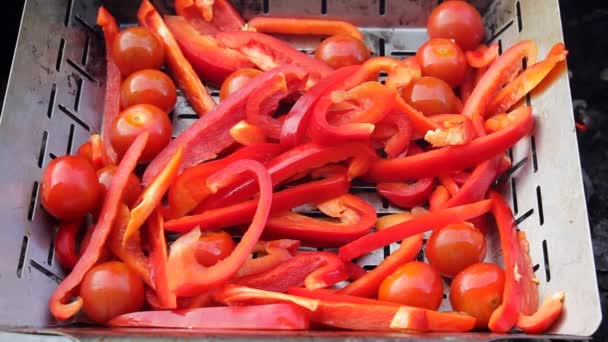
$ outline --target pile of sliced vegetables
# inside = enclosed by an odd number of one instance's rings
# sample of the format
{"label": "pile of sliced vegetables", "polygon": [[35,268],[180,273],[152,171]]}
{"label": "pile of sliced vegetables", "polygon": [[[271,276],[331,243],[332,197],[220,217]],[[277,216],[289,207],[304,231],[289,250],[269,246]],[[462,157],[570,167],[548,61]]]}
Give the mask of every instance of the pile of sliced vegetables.
{"label": "pile of sliced vegetables", "polygon": [[[137,14],[141,26],[121,30],[107,9],[99,8],[98,24],[103,28],[107,53],[107,78],[102,130],[79,148],[77,155],[56,158],[46,167],[42,180],[42,204],[60,222],[55,241],[55,258],[68,273],[49,299],[50,312],[58,320],[68,320],[83,310],[90,321],[111,326],[129,326],[236,329],[306,329],[321,326],[352,330],[458,332],[479,329],[505,333],[515,328],[532,333],[544,332],[560,315],[564,293],[557,293],[539,306],[538,280],[533,273],[525,232],[517,230],[511,210],[492,186],[512,165],[505,152],[534,128],[532,109],[518,104],[568,53],[558,42],[543,60],[537,62],[537,45],[531,41],[518,42],[499,55],[498,45],[484,46],[482,19],[476,9],[463,1],[442,2],[428,19],[429,40],[410,58],[372,57],[359,29],[346,21],[258,17],[245,22],[227,0],[175,0],[176,16],[161,16],[147,0],[143,1]],[[168,114],[176,104],[176,84],[200,118],[174,139]],[[379,217],[368,202],[348,192],[352,182],[375,185],[378,194],[405,212]],[[268,33],[328,36],[311,57]],[[372,270],[357,266],[356,259],[397,241],[401,246]],[[486,262],[486,231],[499,230],[504,267]],[[437,311],[444,295],[442,277],[452,278],[449,299],[454,312]],[[325,217],[304,216],[293,209],[306,204],[317,208]],[[219,104],[210,96],[203,82],[221,87]],[[424,245],[428,262],[415,261]],[[147,165],[141,179],[135,173],[137,165]],[[338,248],[324,252],[300,247]],[[433,231],[425,245],[421,234]],[[522,58],[529,67],[522,71]]]}

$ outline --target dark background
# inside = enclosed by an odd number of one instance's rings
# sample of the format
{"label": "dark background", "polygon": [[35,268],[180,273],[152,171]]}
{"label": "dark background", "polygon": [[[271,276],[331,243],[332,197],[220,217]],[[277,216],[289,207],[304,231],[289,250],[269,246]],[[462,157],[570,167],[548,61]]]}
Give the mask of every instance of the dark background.
{"label": "dark background", "polygon": [[[604,318],[608,316],[608,133],[608,67],[608,1],[587,1],[561,0],[560,4],[566,44],[569,51],[568,64],[571,75],[571,85],[576,120],[588,126],[586,131],[579,131],[579,146],[584,175],[587,202],[592,232],[595,258]],[[9,72],[23,4],[23,0],[4,0],[0,6],[4,14],[0,24],[0,35],[4,52],[0,54],[0,98],[4,95]],[[602,341],[608,339],[608,323],[605,319],[594,338]]]}

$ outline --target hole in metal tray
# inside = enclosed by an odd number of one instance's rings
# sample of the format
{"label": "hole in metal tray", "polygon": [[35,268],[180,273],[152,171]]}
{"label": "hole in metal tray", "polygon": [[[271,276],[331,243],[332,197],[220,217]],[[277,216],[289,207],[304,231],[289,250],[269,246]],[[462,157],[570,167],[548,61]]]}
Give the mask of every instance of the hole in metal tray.
{"label": "hole in metal tray", "polygon": [[516,15],[518,27],[518,32],[521,32],[523,27],[522,26],[522,17],[521,12],[520,3],[518,0],[516,3]]}
{"label": "hole in metal tray", "polygon": [[503,27],[499,30],[494,33],[488,40],[489,43],[493,42],[493,41],[503,33],[513,24],[513,20],[511,20]]}
{"label": "hole in metal tray", "polygon": [[198,115],[196,114],[178,114],[177,117],[179,119],[198,119]]}
{"label": "hole in metal tray", "polygon": [[29,237],[26,235],[24,235],[22,241],[19,259],[18,261],[16,273],[18,278],[22,277],[24,262],[25,264],[25,259],[27,252]]}
{"label": "hole in metal tray", "polygon": [[48,139],[48,131],[45,130],[43,133],[42,138],[38,159],[38,167],[41,168],[44,160],[44,156],[46,152],[47,143]]}
{"label": "hole in metal tray", "polygon": [[503,49],[502,45],[502,41],[500,38],[498,41],[498,54],[501,55],[502,55]]}
{"label": "hole in metal tray", "polygon": [[63,38],[61,38],[59,47],[58,52],[56,63],[56,71],[61,71],[62,65],[63,56],[65,45],[65,39]]}
{"label": "hole in metal tray", "polygon": [[88,61],[88,56],[90,45],[90,35],[88,34],[86,34],[85,39],[83,50],[83,52],[81,62],[83,66],[86,66]]}
{"label": "hole in metal tray", "polygon": [[381,38],[378,41],[378,55],[381,56],[385,56],[385,39]]}
{"label": "hole in metal tray", "polygon": [[391,51],[390,55],[396,57],[400,57],[413,56],[417,53],[414,51]]}
{"label": "hole in metal tray", "polygon": [[264,14],[268,14],[269,12],[269,0],[263,0],[263,12]]}
{"label": "hole in metal tray", "polygon": [[82,18],[79,16],[77,15],[73,18],[77,19],[75,20],[80,23],[80,24],[99,38],[101,39],[101,33],[93,26],[87,22]]}
{"label": "hole in metal tray", "polygon": [[73,142],[74,134],[75,127],[74,124],[70,124],[70,128],[68,138],[66,149],[66,155],[70,155],[71,154]]}
{"label": "hole in metal tray", "polygon": [[51,91],[49,99],[49,103],[47,111],[47,116],[48,118],[52,118],[53,110],[56,97],[57,86],[56,83],[53,83],[51,87]]}
{"label": "hole in metal tray", "polygon": [[43,274],[52,280],[57,283],[60,283],[62,280],[62,278],[58,276],[35,261],[34,260],[30,260],[30,265],[35,269]]}
{"label": "hole in metal tray", "polygon": [[38,181],[35,181],[32,188],[30,202],[27,217],[29,221],[32,221],[35,211],[36,204],[39,187],[39,185]]}
{"label": "hole in metal tray", "polygon": [[533,135],[531,136],[530,137],[530,145],[532,154],[533,170],[535,174],[538,170],[538,165],[536,149],[535,136]]}
{"label": "hole in metal tray", "polygon": [[93,82],[97,82],[93,76],[82,67],[76,63],[71,60],[72,59],[67,59],[68,64],[78,71],[82,76],[89,80]]}
{"label": "hole in metal tray", "polygon": [[543,239],[542,244],[543,256],[545,268],[546,283],[550,282],[551,278],[549,261],[547,241]]}
{"label": "hole in metal tray", "polygon": [[542,197],[541,190],[540,186],[537,186],[536,189],[537,204],[538,208],[539,224],[542,226],[544,223],[544,215],[543,210]]}
{"label": "hole in metal tray", "polygon": [[322,15],[326,15],[327,13],[327,0],[321,0],[321,13]]}
{"label": "hole in metal tray", "polygon": [[52,161],[54,159],[58,157],[52,153],[49,153],[49,156]]}
{"label": "hole in metal tray", "polygon": [[67,2],[66,11],[64,19],[64,26],[67,27],[69,26],[71,15],[72,10],[73,0],[68,0]]}
{"label": "hole in metal tray", "polygon": [[518,213],[518,205],[515,180],[514,178],[511,178],[511,187],[512,199],[512,203],[513,213],[516,214]]}
{"label": "hole in metal tray", "polygon": [[368,271],[370,271],[374,270],[377,266],[378,265],[364,265],[363,268],[364,269]]}
{"label": "hole in metal tray", "polygon": [[74,109],[77,113],[78,112],[80,103],[83,85],[84,83],[82,78],[78,77],[76,77],[77,88],[76,91],[74,105]]}
{"label": "hole in metal tray", "polygon": [[534,213],[534,209],[530,209],[521,216],[519,218],[515,219],[515,225],[519,225],[520,223],[524,221],[528,218]]}
{"label": "hole in metal tray", "polygon": [[81,126],[85,129],[85,130],[90,131],[90,127],[83,121],[79,118],[78,118],[76,114],[70,111],[69,109],[62,105],[58,105],[58,108],[65,114]]}
{"label": "hole in metal tray", "polygon": [[58,228],[56,226],[55,229],[52,229],[49,244],[49,249],[47,255],[47,264],[52,267],[54,256],[54,252],[55,240]]}
{"label": "hole in metal tray", "polygon": [[379,0],[379,15],[383,16],[384,14],[385,16],[386,7],[385,0]]}

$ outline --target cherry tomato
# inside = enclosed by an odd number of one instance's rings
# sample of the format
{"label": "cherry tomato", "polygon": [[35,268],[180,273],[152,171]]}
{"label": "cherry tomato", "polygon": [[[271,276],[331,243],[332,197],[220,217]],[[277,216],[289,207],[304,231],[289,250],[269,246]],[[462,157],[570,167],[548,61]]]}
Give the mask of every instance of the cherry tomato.
{"label": "cherry tomato", "polygon": [[486,243],[484,235],[477,229],[468,224],[462,223],[447,226],[432,233],[426,245],[426,255],[430,264],[434,266],[442,275],[452,277],[470,265],[483,261],[486,254]]}
{"label": "cherry tomato", "polygon": [[263,72],[257,69],[248,68],[244,68],[236,71],[230,74],[224,81],[221,86],[220,91],[220,100],[223,100],[240,89],[251,80]]}
{"label": "cherry tomato", "polygon": [[199,263],[204,266],[209,267],[214,265],[231,254],[235,247],[235,244],[230,235],[224,231],[218,231],[214,232],[204,232],[199,239],[195,252],[195,257]]}
{"label": "cherry tomato", "polygon": [[426,76],[414,81],[402,91],[402,95],[405,100],[415,108],[427,115],[454,113],[458,113],[457,103],[457,99],[451,87],[444,81],[438,78]]}
{"label": "cherry tomato", "polygon": [[174,83],[171,78],[161,71],[150,69],[145,69],[132,73],[129,77],[125,79],[121,86],[120,93],[120,100],[122,109],[139,104],[150,104],[155,106],[166,112],[172,111],[176,102],[176,88]]}
{"label": "cherry tomato", "polygon": [[315,57],[324,62],[334,69],[338,69],[345,66],[361,64],[367,60],[370,56],[370,49],[366,46],[364,42],[354,37],[347,35],[337,35],[325,39],[318,47],[315,52]]}
{"label": "cherry tomato", "polygon": [[406,305],[435,310],[440,306],[443,296],[443,287],[439,273],[430,265],[419,261],[415,261],[406,264],[400,267],[393,273],[383,280],[379,288],[378,299],[384,301],[388,301]]}
{"label": "cherry tomato", "polygon": [[98,200],[100,196],[100,189],[95,170],[91,163],[85,159],[79,156],[63,156],[54,159],[48,165],[42,174],[41,187],[41,192],[42,204],[47,211],[58,219],[68,221],[77,219],[95,210],[98,204]]}
{"label": "cherry tomato", "polygon": [[503,293],[505,278],[503,270],[495,264],[489,263],[477,263],[466,268],[455,277],[452,282],[449,297],[453,310],[467,313],[475,317],[477,320],[476,324],[478,328],[486,328],[491,315],[494,311],[502,302]]}
{"label": "cherry tomato", "polygon": [[76,251],[76,239],[80,229],[81,221],[75,221],[71,222],[61,222],[58,228],[55,236],[54,253],[55,260],[57,261],[62,268],[68,271],[74,268],[79,258],[79,257]]}
{"label": "cherry tomato", "polygon": [[452,39],[464,50],[473,50],[479,45],[483,38],[484,32],[482,17],[476,8],[464,1],[445,1],[433,10],[427,22],[428,33],[431,38],[439,38]]}
{"label": "cherry tomato", "polygon": [[[139,197],[143,191],[140,180],[138,178],[135,174],[131,173],[129,176],[126,187],[123,193],[122,200],[127,206],[131,207]],[[103,185],[103,192],[104,196],[110,185],[113,176],[117,170],[117,166],[111,165],[98,170],[97,173],[99,183]]]}
{"label": "cherry tomato", "polygon": [[172,131],[172,126],[167,114],[157,107],[147,104],[139,104],[128,108],[122,111],[113,123],[110,133],[110,140],[113,147],[119,156],[122,156],[139,134],[145,131],[149,133],[148,141],[139,161],[143,163],[151,160],[170,142]]}
{"label": "cherry tomato", "polygon": [[83,279],[80,286],[80,295],[83,300],[83,308],[87,316],[92,320],[98,323],[104,323],[116,316],[123,314],[140,310],[144,303],[144,285],[142,279],[123,262],[115,261],[111,261],[95,266],[89,270]]}
{"label": "cherry tomato", "polygon": [[153,33],[142,27],[132,27],[121,31],[114,40],[112,48],[114,59],[124,78],[136,71],[146,69],[158,69],[162,66],[164,59],[164,52],[162,44],[158,38]]}
{"label": "cherry tomato", "polygon": [[428,41],[419,48],[416,55],[424,76],[431,76],[441,79],[446,82],[452,87],[457,87],[462,83],[467,69],[467,63],[465,55],[460,47],[450,40],[446,39],[435,38]]}
{"label": "cherry tomato", "polygon": [[[87,229],[81,241],[79,246],[78,253],[79,259],[83,255],[86,249],[90,242],[95,226],[91,224]],[[107,246],[104,246],[100,255],[98,259],[97,263],[101,263],[110,260],[112,257],[111,251],[109,250]]]}

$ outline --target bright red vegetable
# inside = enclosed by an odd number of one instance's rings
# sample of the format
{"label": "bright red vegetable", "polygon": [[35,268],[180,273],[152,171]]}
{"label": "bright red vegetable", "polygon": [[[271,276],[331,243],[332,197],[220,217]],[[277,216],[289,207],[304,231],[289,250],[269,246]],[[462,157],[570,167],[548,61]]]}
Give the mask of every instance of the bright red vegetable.
{"label": "bright red vegetable", "polygon": [[[296,240],[283,239],[281,240],[265,241],[267,242],[260,241],[254,249],[254,253],[258,254],[256,258],[248,259],[239,270],[235,276],[240,277],[262,273],[276,267],[292,257],[296,253],[296,249],[300,246],[300,242]],[[260,257],[260,253],[264,253],[264,255]]]}
{"label": "bright red vegetable", "polygon": [[426,255],[430,264],[434,267],[444,276],[453,277],[468,266],[481,262],[485,258],[487,248],[484,235],[474,227],[467,223],[451,224],[438,230],[433,231],[425,246]]}
{"label": "bright red vegetable", "polygon": [[435,183],[433,178],[423,178],[412,184],[402,183],[377,183],[377,192],[383,197],[387,199],[394,204],[401,207],[409,208],[422,205],[427,201],[433,190],[434,184]]}
{"label": "bright red vegetable", "polygon": [[338,69],[346,66],[363,64],[370,56],[370,50],[361,39],[348,35],[341,34],[341,35],[332,36],[322,41],[315,51],[315,58],[316,58],[324,62],[334,69]]}
{"label": "bright red vegetable", "polygon": [[260,70],[251,68],[242,68],[232,73],[222,82],[219,95],[222,102],[229,96],[236,92],[246,84],[262,73]]}
{"label": "bright red vegetable", "polygon": [[74,268],[79,258],[76,248],[76,239],[82,223],[81,221],[74,221],[72,222],[61,222],[55,235],[54,256],[56,260],[62,268],[69,271]]}
{"label": "bright red vegetable", "polygon": [[166,309],[172,309],[177,307],[175,294],[169,289],[168,266],[167,246],[164,233],[163,220],[159,210],[155,210],[150,217],[147,222],[145,231],[148,237],[149,251],[150,274],[154,289],[159,303],[159,307]]}
{"label": "bright red vegetable", "polygon": [[295,18],[276,18],[263,16],[258,16],[249,20],[246,26],[259,32],[264,32],[299,35],[324,35],[328,36],[343,35],[351,36],[361,41],[363,40],[363,35],[357,27],[348,22],[337,20],[317,19],[307,18],[303,19]]}
{"label": "bright red vegetable", "polygon": [[459,46],[450,39],[433,38],[422,45],[417,51],[416,56],[424,76],[432,76],[443,80],[453,87],[457,87],[462,83],[467,67],[467,63],[465,55]]}
{"label": "bright red vegetable", "polygon": [[211,1],[189,0],[176,0],[174,3],[177,14],[184,17],[194,25],[204,34],[213,34],[219,31],[234,31],[239,30],[246,24],[240,15],[228,0],[215,0]]}
{"label": "bright red vegetable", "polygon": [[447,1],[434,8],[427,22],[428,31],[430,38],[438,38],[453,39],[461,46],[463,50],[472,50],[476,48],[482,40],[484,36],[483,20],[480,14],[475,7],[465,1]]}
{"label": "bright red vegetable", "polygon": [[112,50],[114,59],[124,77],[128,76],[138,71],[146,69],[159,69],[163,64],[165,55],[163,49],[162,44],[154,34],[143,27],[135,26],[124,29],[120,32],[113,41]]}
{"label": "bright red vegetable", "polygon": [[401,266],[382,281],[378,290],[378,299],[382,301],[387,301],[415,307],[425,308],[431,310],[437,310],[442,301],[443,291],[443,287],[440,275],[431,265],[418,261],[412,261]]}
{"label": "bright red vegetable", "polygon": [[531,315],[520,315],[516,324],[518,328],[528,333],[534,334],[546,331],[559,317],[563,308],[563,303],[565,296],[564,292],[559,292],[552,295],[543,302],[538,311]]}
{"label": "bright red vegetable", "polygon": [[489,66],[498,57],[499,53],[499,47],[497,43],[495,43],[488,47],[484,44],[479,45],[476,50],[466,51],[465,54],[468,64],[473,68],[484,68]]}
{"label": "bright red vegetable", "polygon": [[127,77],[121,85],[120,96],[121,107],[124,109],[137,104],[148,104],[156,106],[166,114],[172,111],[175,105],[177,96],[175,85],[168,75],[160,71],[152,69],[145,69],[136,72]]}

